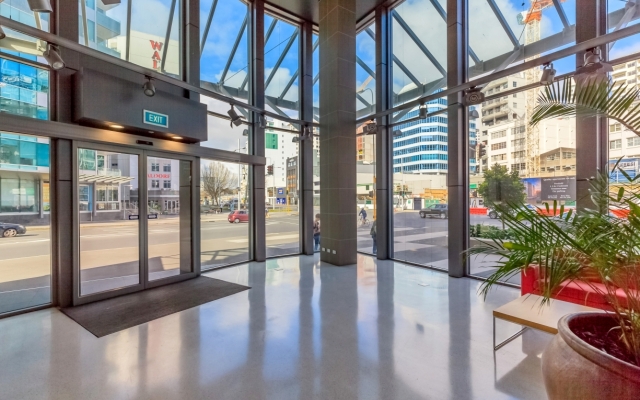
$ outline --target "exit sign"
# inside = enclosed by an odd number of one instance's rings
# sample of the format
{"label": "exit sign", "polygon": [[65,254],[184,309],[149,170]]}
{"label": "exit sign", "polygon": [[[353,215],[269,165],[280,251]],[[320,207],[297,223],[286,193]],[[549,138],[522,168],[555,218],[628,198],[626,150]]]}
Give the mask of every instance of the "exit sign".
{"label": "exit sign", "polygon": [[159,113],[147,110],[143,110],[143,123],[151,125],[166,128],[170,127],[168,122],[169,116],[164,114]]}

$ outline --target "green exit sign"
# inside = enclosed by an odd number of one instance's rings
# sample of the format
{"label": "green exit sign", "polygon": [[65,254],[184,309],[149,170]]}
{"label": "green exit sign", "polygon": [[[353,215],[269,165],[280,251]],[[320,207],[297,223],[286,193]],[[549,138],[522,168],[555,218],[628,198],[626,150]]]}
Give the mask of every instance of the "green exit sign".
{"label": "green exit sign", "polygon": [[143,110],[143,122],[146,124],[152,125],[165,128],[169,128],[169,121],[168,123],[169,116],[164,114],[159,113],[147,110]]}

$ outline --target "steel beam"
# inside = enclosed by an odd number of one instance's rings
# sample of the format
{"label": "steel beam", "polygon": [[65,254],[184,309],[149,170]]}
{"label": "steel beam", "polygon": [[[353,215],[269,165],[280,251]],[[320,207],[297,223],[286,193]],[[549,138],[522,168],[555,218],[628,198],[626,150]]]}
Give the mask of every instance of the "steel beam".
{"label": "steel beam", "polygon": [[229,70],[234,57],[236,53],[243,36],[248,23],[248,19],[249,15],[246,15],[235,41],[233,47],[226,64],[221,75],[219,83],[224,83],[227,74]]}
{"label": "steel beam", "polygon": [[[393,206],[393,157],[392,129],[388,125],[390,121],[389,116],[375,119],[379,128],[375,138],[375,165],[376,179],[374,187],[376,195],[375,201],[376,205],[375,221],[377,233],[377,259],[391,259],[394,253],[393,224],[393,215],[391,211]],[[386,7],[381,6],[376,9],[375,16],[375,35],[379,40],[375,40],[376,68],[376,91],[376,98],[375,111],[385,110],[393,106],[392,99],[392,62],[393,58],[392,49],[391,30],[392,20],[390,15],[393,11]]]}
{"label": "steel beam", "polygon": [[[300,229],[301,253],[307,255],[314,255],[314,235],[313,231],[314,219],[314,189],[313,168],[314,140],[304,140],[299,142],[299,156],[298,169],[300,178],[298,183],[299,187]],[[304,22],[301,27],[300,43],[301,47],[301,53],[299,70],[301,75],[300,84],[301,103],[300,112],[303,120],[313,120],[313,54],[319,43],[319,39],[313,44],[313,26],[311,22]]]}
{"label": "steel beam", "polygon": [[570,25],[568,19],[564,10],[561,4],[560,5],[560,0],[553,0],[553,3],[561,21],[563,25],[564,29],[569,28]]}
{"label": "steel beam", "polygon": [[210,28],[215,12],[217,6],[218,0],[213,0],[207,20],[201,41],[200,52],[202,54],[208,35]]}
{"label": "steel beam", "polygon": [[298,36],[300,30],[296,29],[295,33],[291,36],[289,40],[278,59],[270,73],[265,83],[265,90],[266,90],[274,77],[276,73],[294,42]]}
{"label": "steel beam", "polygon": [[516,48],[521,46],[518,39],[515,35],[505,18],[501,11],[495,2],[495,0],[487,0],[488,3],[509,39]]}
{"label": "steel beam", "polygon": [[[166,72],[164,68],[165,66],[169,45],[170,36],[174,17],[176,5],[176,0],[172,0],[172,2],[168,19],[167,26],[163,51],[163,55],[162,57],[160,71]],[[177,28],[180,30],[180,27]],[[179,42],[180,44],[180,39]]]}
{"label": "steel beam", "polygon": [[397,11],[393,10],[391,13],[393,17],[407,34],[434,66],[443,76],[447,76],[447,73],[445,69],[437,60],[422,42],[404,20],[400,16]]}
{"label": "steel beam", "polygon": [[[251,104],[259,109],[265,109],[264,61],[265,37],[264,26],[265,10],[263,1],[254,1],[249,4],[250,27],[249,32],[249,63],[250,67],[248,71],[251,81],[249,88],[249,100]],[[259,262],[266,260],[266,233],[264,200],[266,196],[265,181],[265,166],[254,166],[249,169],[249,183],[251,190],[252,198],[256,200],[251,202],[250,219],[250,250],[252,259]],[[265,153],[265,129],[258,123],[260,116],[252,111],[250,120],[251,126],[249,145],[251,154],[255,156],[264,157]]]}
{"label": "steel beam", "polygon": [[[468,247],[469,243],[468,182],[469,178],[468,157],[469,145],[468,115],[467,108],[462,104],[463,92],[459,91],[448,95],[448,125],[447,146],[448,162],[447,181],[449,214],[447,239],[448,243],[448,272],[450,277],[462,277],[466,275],[466,266],[463,253]],[[467,1],[449,0],[447,4],[448,9],[447,34],[447,64],[448,68],[447,87],[454,87],[462,84],[467,81],[468,65],[468,38],[466,30],[466,22],[468,18]]]}

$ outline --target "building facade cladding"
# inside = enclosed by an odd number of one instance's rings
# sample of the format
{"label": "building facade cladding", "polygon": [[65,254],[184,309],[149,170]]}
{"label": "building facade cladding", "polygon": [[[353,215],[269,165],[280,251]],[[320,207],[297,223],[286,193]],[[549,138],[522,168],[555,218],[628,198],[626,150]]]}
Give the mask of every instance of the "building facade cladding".
{"label": "building facade cladding", "polygon": [[[480,106],[480,124],[478,130],[478,140],[485,152],[483,158],[478,154],[478,172],[482,173],[496,164],[504,166],[510,171],[514,170],[518,171],[521,177],[541,177],[554,176],[555,171],[551,171],[549,166],[543,165],[546,154],[561,149],[573,149],[573,162],[567,162],[568,168],[572,165],[573,169],[563,170],[564,175],[575,175],[575,118],[559,118],[542,121],[538,126],[539,137],[534,149],[540,159],[540,171],[531,171],[527,166],[531,158],[531,129],[528,125],[527,119],[526,96],[533,96],[536,91],[518,93],[483,102]],[[524,86],[527,82],[523,74],[516,74],[496,81],[487,86],[485,94],[490,96],[513,87]]]}
{"label": "building facade cladding", "polygon": [[[640,138],[633,132],[629,130],[620,123],[610,120],[609,123],[609,144],[608,148],[609,152],[609,159],[616,160],[623,158],[628,159],[633,159],[640,158]],[[611,75],[612,81],[617,85],[627,85],[632,88],[640,89],[640,82],[637,77],[640,67],[640,59],[613,66],[613,71]],[[640,169],[634,173],[640,173]]]}
{"label": "building facade cladding", "polygon": [[50,207],[49,194],[50,150],[49,139],[25,135],[19,135],[0,132],[0,220],[4,222],[39,224],[48,224]]}
{"label": "building facade cladding", "polygon": [[[405,172],[430,174],[431,175],[446,174],[448,170],[448,131],[446,114],[442,114],[398,125],[393,129],[402,132],[393,138],[393,173]],[[428,112],[436,112],[446,108],[446,99],[437,99],[426,103]],[[470,145],[475,147],[476,130],[475,121],[470,122]],[[419,115],[419,110],[413,110],[404,115],[401,120],[413,119]],[[476,157],[471,157],[470,162],[470,171],[476,171]]]}

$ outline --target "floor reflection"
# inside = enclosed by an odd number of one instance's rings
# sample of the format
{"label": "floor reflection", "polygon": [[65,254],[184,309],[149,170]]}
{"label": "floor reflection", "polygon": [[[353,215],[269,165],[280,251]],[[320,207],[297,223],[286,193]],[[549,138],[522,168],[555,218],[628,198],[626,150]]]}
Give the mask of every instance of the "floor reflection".
{"label": "floor reflection", "polygon": [[[545,398],[540,371],[540,354],[551,336],[531,330],[494,354],[492,347],[492,310],[518,296],[518,290],[501,286],[484,301],[477,295],[479,280],[449,278],[446,274],[361,255],[357,266],[337,267],[322,263],[317,256],[283,258],[237,266],[211,272],[208,276],[250,286],[250,290],[99,339],[91,335],[61,313],[52,309],[0,320],[0,338],[10,345],[0,347],[0,386],[12,388],[3,394],[2,398],[107,398],[148,399],[157,398],[278,399],[534,399]],[[500,325],[501,334],[507,335],[514,326]]]}

